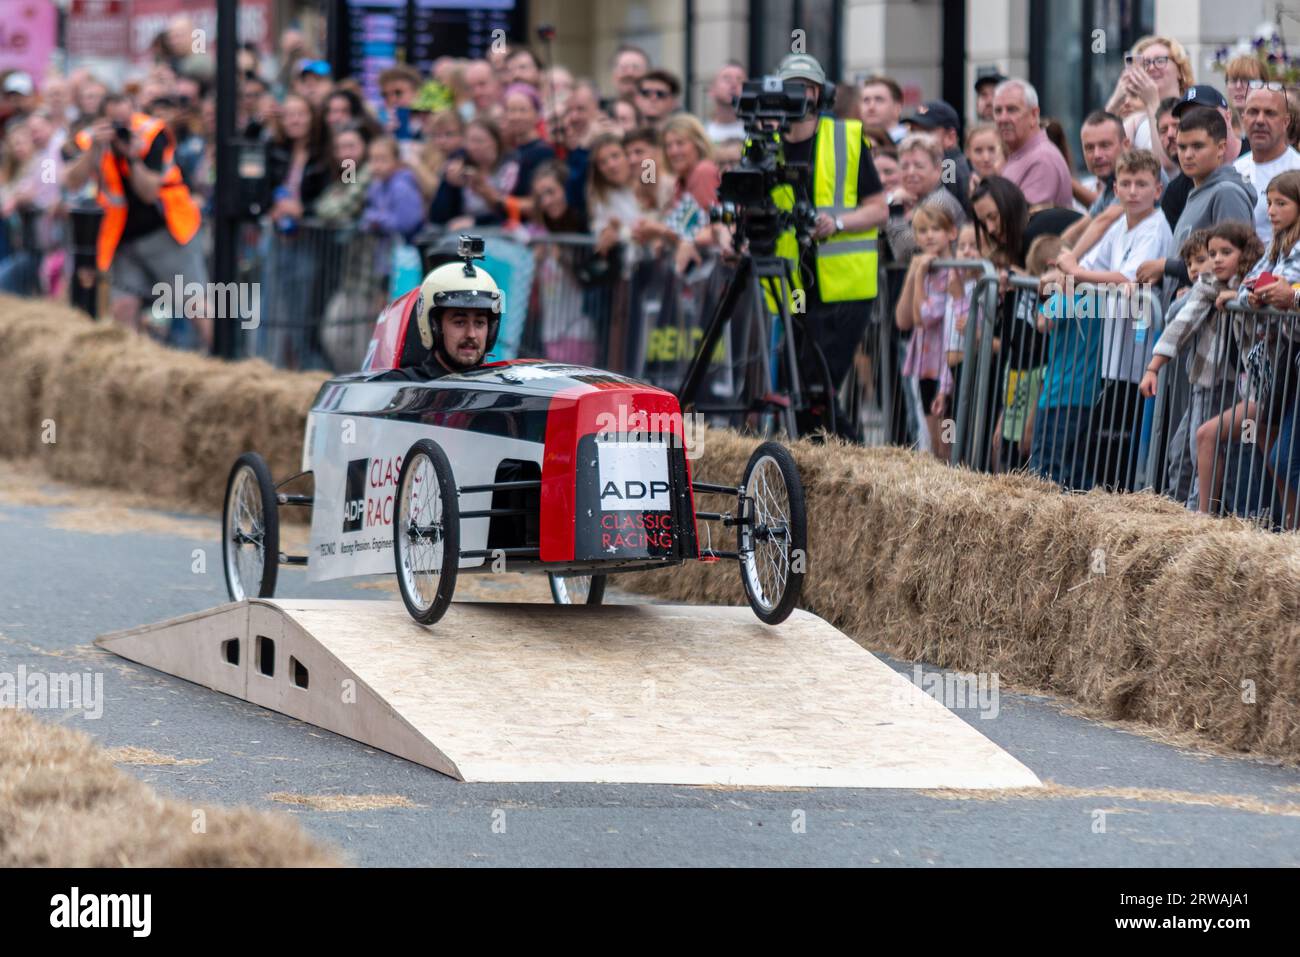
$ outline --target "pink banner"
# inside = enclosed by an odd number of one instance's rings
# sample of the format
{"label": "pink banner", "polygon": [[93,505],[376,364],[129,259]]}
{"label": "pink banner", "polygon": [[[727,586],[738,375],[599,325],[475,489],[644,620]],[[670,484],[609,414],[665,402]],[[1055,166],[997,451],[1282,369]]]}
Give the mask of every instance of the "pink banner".
{"label": "pink banner", "polygon": [[57,20],[55,5],[47,0],[0,0],[0,71],[19,69],[28,72],[38,85],[46,74],[56,42]]}

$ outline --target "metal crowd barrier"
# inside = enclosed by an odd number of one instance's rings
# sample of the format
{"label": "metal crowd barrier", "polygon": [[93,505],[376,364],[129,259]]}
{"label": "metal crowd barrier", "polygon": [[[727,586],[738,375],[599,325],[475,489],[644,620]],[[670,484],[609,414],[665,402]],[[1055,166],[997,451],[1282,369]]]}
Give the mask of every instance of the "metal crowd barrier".
{"label": "metal crowd barrier", "polygon": [[28,207],[17,209],[0,223],[0,291],[12,295],[30,297],[54,291],[61,279],[62,267],[56,262],[57,269],[46,269],[48,255],[63,255],[63,222],[46,210]]}
{"label": "metal crowd barrier", "polygon": [[[242,355],[260,357],[281,368],[346,371],[358,368],[372,333],[374,322],[389,298],[396,252],[402,245],[399,237],[362,232],[350,225],[338,225],[309,220],[299,221],[286,231],[268,219],[245,232],[239,267],[241,282],[253,284],[260,307],[257,326],[243,330]],[[418,273],[418,253],[411,252]]]}
{"label": "metal crowd barrier", "polygon": [[[898,330],[895,319],[897,299],[908,265],[903,263],[881,263],[873,315],[858,349],[853,368],[841,394],[842,404],[848,408],[863,444],[874,446],[924,447],[926,443],[924,417],[915,383],[901,374],[909,338]],[[987,357],[981,359],[981,348],[991,350],[991,340],[980,340],[978,330],[986,324],[986,317],[997,312],[997,273],[988,260],[946,260],[934,262],[934,267],[978,271],[966,333],[962,343],[963,361],[954,369],[955,405],[950,407],[953,437],[950,461],[954,464],[974,464],[980,444],[978,438],[988,430],[986,406],[974,404],[973,396],[988,394],[988,385],[978,376],[987,363]],[[974,377],[963,374],[963,370],[975,370]]]}
{"label": "metal crowd barrier", "polygon": [[[1037,278],[1011,275],[994,314],[993,335],[982,341],[976,357],[968,340],[966,357],[976,359],[978,373],[973,395],[962,397],[972,422],[969,441],[954,450],[953,462],[992,472],[1023,470],[1042,475],[1067,490],[1084,491],[1098,486],[1114,491],[1129,491],[1152,486],[1151,453],[1160,447],[1155,403],[1142,398],[1137,389],[1163,322],[1158,298],[1147,288],[1132,296],[1113,288],[1071,283],[1043,302]],[[976,297],[983,303],[998,289],[998,277],[981,278]],[[962,376],[963,391],[972,377]]]}
{"label": "metal crowd barrier", "polygon": [[903,343],[894,322],[895,288],[906,271],[906,264],[881,262],[878,273],[877,296],[873,303],[871,320],[858,347],[840,395],[840,401],[863,444],[871,446],[897,445],[904,446],[913,444],[913,432],[909,409],[899,376]]}

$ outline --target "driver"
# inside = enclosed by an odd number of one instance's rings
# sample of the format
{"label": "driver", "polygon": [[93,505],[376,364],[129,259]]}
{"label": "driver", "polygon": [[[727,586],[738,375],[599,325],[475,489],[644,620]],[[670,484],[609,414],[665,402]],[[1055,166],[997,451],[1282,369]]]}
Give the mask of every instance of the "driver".
{"label": "driver", "polygon": [[485,270],[475,267],[471,259],[439,266],[424,279],[415,307],[419,336],[429,355],[416,371],[425,378],[433,379],[470,370],[481,365],[496,343],[503,305],[502,295],[496,283]]}

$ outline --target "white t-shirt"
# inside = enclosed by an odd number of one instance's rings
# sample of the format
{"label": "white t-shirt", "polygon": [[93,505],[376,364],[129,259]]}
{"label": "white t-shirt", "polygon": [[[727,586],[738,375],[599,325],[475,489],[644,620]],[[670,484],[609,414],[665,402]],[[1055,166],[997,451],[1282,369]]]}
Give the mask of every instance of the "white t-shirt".
{"label": "white t-shirt", "polygon": [[1254,223],[1258,236],[1266,246],[1272,239],[1272,227],[1267,216],[1267,187],[1274,177],[1286,171],[1300,169],[1300,153],[1295,148],[1288,146],[1278,158],[1266,163],[1256,163],[1251,153],[1244,154],[1233,163],[1234,167],[1241,175],[1244,181],[1255,189],[1258,195],[1254,213]]}
{"label": "white t-shirt", "polygon": [[[1173,235],[1163,211],[1158,207],[1130,230],[1126,215],[1120,216],[1095,246],[1084,255],[1079,265],[1085,270],[1122,273],[1130,282],[1135,281],[1138,267],[1145,261],[1165,258],[1173,254]],[[1148,363],[1157,335],[1150,325],[1154,317],[1146,316],[1146,328],[1142,327],[1129,298],[1107,297],[1103,333],[1102,378],[1139,383]],[[1149,298],[1140,300],[1148,309]]]}
{"label": "white t-shirt", "polygon": [[1150,123],[1148,117],[1144,115],[1135,127],[1131,141],[1132,149],[1152,150],[1152,143]]}
{"label": "white t-shirt", "polygon": [[740,120],[729,123],[720,123],[711,119],[706,126],[706,135],[712,144],[720,144],[732,140],[744,141],[746,137],[744,125]]}

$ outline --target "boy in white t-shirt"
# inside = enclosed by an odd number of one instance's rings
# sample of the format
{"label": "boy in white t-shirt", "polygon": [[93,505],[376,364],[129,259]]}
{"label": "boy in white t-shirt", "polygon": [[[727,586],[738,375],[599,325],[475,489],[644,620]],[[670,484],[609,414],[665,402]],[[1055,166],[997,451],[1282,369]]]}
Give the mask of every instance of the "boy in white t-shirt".
{"label": "boy in white t-shirt", "polygon": [[1098,484],[1113,488],[1128,487],[1132,480],[1129,470],[1141,420],[1142,400],[1137,390],[1156,338],[1151,327],[1154,310],[1150,288],[1128,296],[1142,262],[1170,256],[1173,240],[1168,222],[1157,206],[1161,191],[1160,164],[1149,150],[1129,150],[1116,162],[1116,194],[1125,211],[1080,262],[1066,250],[1057,259],[1058,268],[1077,284],[1095,284],[1096,308],[1091,311],[1101,322],[1100,392],[1094,404],[1090,425],[1091,441],[1078,451],[1084,457],[1079,478],[1083,488]]}

